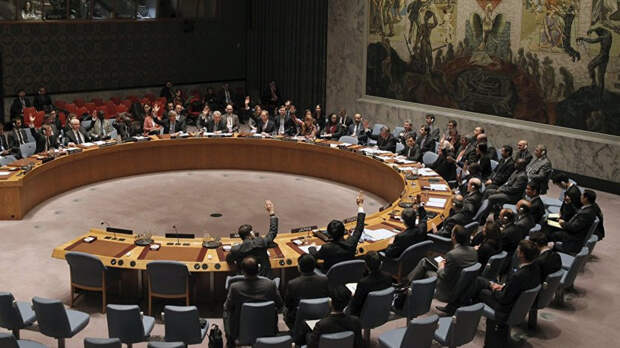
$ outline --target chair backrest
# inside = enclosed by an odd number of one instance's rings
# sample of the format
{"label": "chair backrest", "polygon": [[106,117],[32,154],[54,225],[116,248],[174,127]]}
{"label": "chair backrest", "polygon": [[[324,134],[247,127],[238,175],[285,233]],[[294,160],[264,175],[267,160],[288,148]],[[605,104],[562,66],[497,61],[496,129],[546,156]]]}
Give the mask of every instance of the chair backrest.
{"label": "chair backrest", "polygon": [[501,251],[501,252],[491,256],[488,260],[482,273],[482,276],[487,279],[492,280],[496,279],[500,271],[503,267],[507,259],[508,253],[505,251]]}
{"label": "chair backrest", "polygon": [[28,142],[20,145],[20,153],[23,158],[29,157],[33,155],[36,151],[36,142],[32,141]]}
{"label": "chair backrest", "polygon": [[400,269],[400,273],[403,277],[408,274],[428,252],[433,245],[433,241],[429,240],[427,240],[417,243],[406,248],[403,252],[396,260],[399,264]]}
{"label": "chair backrest", "polygon": [[586,259],[588,255],[588,247],[583,247],[580,252],[576,255],[570,268],[566,272],[562,281],[562,285],[565,287],[569,287],[572,286],[577,275],[578,271],[582,269],[585,263]]}
{"label": "chair backrest", "polygon": [[464,226],[465,230],[471,235],[473,235],[475,231],[479,227],[479,223],[476,221],[472,221]]}
{"label": "chair backrest", "polygon": [[15,156],[11,155],[8,155],[0,157],[0,165],[3,166],[11,163],[17,160],[17,159]]}
{"label": "chair backrest", "polygon": [[189,272],[185,264],[173,261],[153,261],[147,264],[147,272],[151,291],[155,293],[170,295],[187,293],[188,289],[188,284]]}
{"label": "chair backrest", "polygon": [[306,320],[313,320],[320,319],[324,317],[328,314],[330,310],[329,303],[329,298],[318,298],[314,299],[306,299],[300,300],[298,308],[296,314],[294,328],[293,332],[297,334],[304,331],[303,330]]}
{"label": "chair backrest", "polygon": [[419,318],[409,321],[408,325],[400,345],[401,348],[428,348],[431,346],[435,332],[437,328],[439,317],[435,314],[427,317]]}
{"label": "chair backrest", "polygon": [[319,348],[353,348],[354,344],[354,333],[351,331],[346,331],[342,332],[328,334],[324,334],[320,336],[319,343]]}
{"label": "chair backrest", "polygon": [[5,348],[19,348],[18,342],[12,333],[4,333],[0,332],[0,347]]}
{"label": "chair backrest", "polygon": [[375,124],[374,124],[372,132],[373,135],[379,135],[382,128],[386,126],[383,124],[377,123]]}
{"label": "chair backrest", "polygon": [[12,294],[7,292],[0,292],[0,327],[2,327],[10,330],[23,328],[24,322],[18,309],[17,311],[15,300]]}
{"label": "chair backrest", "polygon": [[401,143],[396,143],[396,145],[395,152],[398,153],[404,149],[406,147]]}
{"label": "chair backrest", "polygon": [[472,305],[458,308],[453,318],[454,323],[449,333],[451,342],[454,347],[463,345],[472,341],[475,337],[478,325],[483,312],[484,305],[480,303]]}
{"label": "chair backrest", "polygon": [[561,269],[557,271],[548,275],[547,276],[542,285],[542,288],[539,293],[534,306],[536,309],[540,309],[544,308],[550,304],[554,297],[554,295],[560,284],[561,279],[565,272],[565,271]]}
{"label": "chair backrest", "polygon": [[264,301],[266,302],[245,303],[242,305],[240,317],[239,331],[238,340],[241,345],[250,345],[254,343],[257,338],[273,336],[277,333],[277,319],[275,305],[273,301]]}
{"label": "chair backrest", "polygon": [[70,268],[71,282],[80,285],[92,287],[102,287],[104,283],[104,276],[106,268],[99,258],[90,254],[81,252],[67,252],[65,258]]}
{"label": "chair backrest", "polygon": [[539,286],[524,291],[520,294],[511,311],[506,322],[510,326],[518,325],[523,321],[526,315],[530,310],[536,299],[541,289],[541,285],[537,285]]}
{"label": "chair backrest", "polygon": [[584,240],[584,245],[583,243],[584,247],[594,233],[598,228],[600,221],[598,217],[595,217],[594,221],[590,227],[588,231]]}
{"label": "chair backrest", "polygon": [[349,136],[341,136],[338,141],[340,142],[347,143],[355,145],[359,144],[358,143],[358,139],[357,137]]}
{"label": "chair backrest", "polygon": [[452,300],[457,299],[470,285],[479,274],[482,267],[480,263],[475,264],[462,269],[452,294],[453,295]]}
{"label": "chair backrest", "polygon": [[498,162],[499,161],[492,160],[490,160],[490,165],[492,170],[495,170],[496,166],[497,168]]}
{"label": "chair backrest", "polygon": [[291,348],[293,343],[293,338],[288,335],[284,335],[286,336],[266,337],[258,338],[252,348]]}
{"label": "chair backrest", "polygon": [[348,260],[346,261],[339,262],[331,266],[326,275],[328,278],[328,282],[330,286],[334,286],[343,285],[349,283],[357,283],[363,277],[366,270],[366,264],[364,260]]}
{"label": "chair backrest", "polygon": [[439,156],[435,153],[428,151],[423,154],[423,162],[426,166],[430,166],[431,165],[436,161]]}
{"label": "chair backrest", "polygon": [[392,132],[392,135],[395,137],[399,137],[401,132],[402,133],[403,133],[405,129],[401,126],[397,126],[396,128],[395,126]]}
{"label": "chair backrest", "polygon": [[33,309],[37,317],[37,319],[40,330],[44,335],[56,338],[64,338],[70,335],[70,325],[65,308],[62,302],[58,300],[41,298],[35,296],[32,300],[33,304]]}
{"label": "chair backrest", "polygon": [[387,287],[389,288],[368,293],[362,308],[360,316],[360,320],[363,328],[374,328],[384,324],[388,320],[395,289],[392,287]]}
{"label": "chair backrest", "polygon": [[141,342],[145,339],[145,334],[139,306],[137,305],[107,305],[106,314],[107,318],[108,332],[109,337],[115,337],[120,339],[124,343],[134,343]]}
{"label": "chair backrest", "polygon": [[[228,290],[229,288],[232,284],[242,280],[245,279],[245,275],[236,275],[232,276],[227,276],[225,282],[225,290]],[[275,277],[272,281],[274,282],[277,288],[279,288],[280,281],[280,277]],[[258,278],[269,280],[271,280],[271,279],[268,278],[264,276],[258,276]]]}
{"label": "chair backrest", "polygon": [[122,348],[122,344],[119,338],[92,338],[88,337],[84,339],[84,348]]}
{"label": "chair backrest", "polygon": [[164,307],[165,340],[171,342],[179,341],[188,345],[191,344],[200,344],[202,340],[200,321],[198,310],[196,306],[171,306],[168,305]]}
{"label": "chair backrest", "polygon": [[425,279],[415,280],[411,282],[410,291],[406,299],[406,311],[407,319],[411,320],[411,319],[428,312],[432,302],[438,277],[434,276]]}
{"label": "chair backrest", "polygon": [[589,251],[589,255],[591,255],[595,246],[599,239],[600,238],[596,235],[592,235],[587,241],[586,243],[586,247],[587,247]]}
{"label": "chair backrest", "polygon": [[159,342],[153,341],[155,342],[149,342],[147,346],[147,348],[186,348],[186,345],[182,342]]}
{"label": "chair backrest", "polygon": [[486,199],[482,201],[481,205],[475,215],[472,220],[478,222],[478,223],[482,222],[480,220],[484,214],[488,211],[489,207],[489,203],[488,199]]}

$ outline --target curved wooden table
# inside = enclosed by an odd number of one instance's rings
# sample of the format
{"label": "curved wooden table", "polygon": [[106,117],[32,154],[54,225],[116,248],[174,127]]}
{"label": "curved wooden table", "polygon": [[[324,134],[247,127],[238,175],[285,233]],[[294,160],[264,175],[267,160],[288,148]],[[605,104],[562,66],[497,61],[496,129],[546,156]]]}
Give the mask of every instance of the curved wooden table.
{"label": "curved wooden table", "polygon": [[[139,174],[176,170],[207,169],[239,169],[277,172],[310,176],[350,185],[372,193],[391,203],[379,212],[366,216],[367,229],[387,228],[397,231],[403,229],[404,225],[390,216],[403,210],[397,205],[402,201],[410,201],[420,193],[424,202],[430,197],[446,198],[446,205],[442,208],[427,207],[427,211],[437,214],[428,222],[438,225],[448,214],[452,202],[450,191],[430,191],[428,182],[448,184],[439,176],[409,180],[390,164],[361,154],[356,146],[343,150],[323,141],[323,146],[307,143],[269,139],[243,138],[188,138],[167,140],[156,139],[149,141],[86,149],[82,152],[57,158],[44,164],[38,164],[29,172],[23,175],[18,172],[0,182],[0,219],[21,219],[30,209],[48,198],[77,187],[110,179]],[[154,251],[134,244],[134,236],[120,235],[115,241],[112,234],[98,229],[93,229],[87,233],[56,247],[51,255],[62,260],[67,251],[83,251],[98,256],[106,266],[123,269],[145,270],[147,262],[164,259],[184,262],[191,272],[230,272],[223,249],[207,249],[202,247],[203,238],[181,239],[181,245],[175,245],[177,240],[154,236],[155,243],[161,244],[160,250]],[[270,250],[272,268],[291,268],[297,266],[297,259],[303,252],[292,241],[311,234],[303,233],[279,233],[275,241],[279,247]],[[386,249],[389,239],[375,242],[361,242],[358,247],[358,254]],[[238,243],[239,239],[223,238],[223,245]],[[83,239],[89,236],[97,237],[96,241],[87,244]],[[310,243],[323,244],[318,238],[311,238]],[[353,228],[355,221],[346,224],[347,228]]]}

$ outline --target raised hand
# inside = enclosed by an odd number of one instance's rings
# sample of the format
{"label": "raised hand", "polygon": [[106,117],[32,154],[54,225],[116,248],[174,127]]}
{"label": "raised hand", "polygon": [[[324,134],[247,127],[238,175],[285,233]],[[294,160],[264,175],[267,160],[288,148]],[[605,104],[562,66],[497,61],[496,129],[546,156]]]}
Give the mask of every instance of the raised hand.
{"label": "raised hand", "polygon": [[359,206],[363,206],[364,201],[364,197],[361,191],[360,191],[356,197],[356,204]]}

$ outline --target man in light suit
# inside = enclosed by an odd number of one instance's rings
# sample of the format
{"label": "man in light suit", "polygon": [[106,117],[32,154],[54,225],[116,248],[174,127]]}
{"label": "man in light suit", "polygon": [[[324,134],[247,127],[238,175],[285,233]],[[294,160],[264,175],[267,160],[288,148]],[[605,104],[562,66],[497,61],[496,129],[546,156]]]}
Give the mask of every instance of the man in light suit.
{"label": "man in light suit", "polygon": [[65,132],[65,141],[70,145],[76,145],[85,143],[90,141],[90,137],[87,134],[85,130],[81,127],[79,119],[73,118],[70,122],[71,129]]}
{"label": "man in light suit", "polygon": [[508,145],[504,145],[501,150],[501,155],[502,157],[493,171],[486,183],[486,189],[496,189],[505,183],[508,179],[514,170],[514,162],[512,158],[512,147]]}
{"label": "man in light suit", "polygon": [[225,110],[226,113],[223,118],[225,122],[227,132],[231,133],[240,131],[239,130],[239,119],[238,115],[234,114],[233,111],[233,105],[231,104],[227,104]]}
{"label": "man in light suit", "polygon": [[363,122],[362,115],[358,113],[355,113],[353,123],[350,124],[347,130],[347,135],[358,138],[358,144],[366,144],[368,137],[365,131],[366,127]]}
{"label": "man in light suit", "polygon": [[536,157],[526,166],[526,171],[529,181],[532,181],[538,184],[540,189],[540,194],[545,194],[548,189],[548,182],[551,176],[552,172],[552,165],[550,161],[547,157],[547,149],[545,145],[539,144],[536,148],[534,153]]}
{"label": "man in light suit", "polygon": [[110,134],[114,131],[114,127],[112,125],[111,120],[105,119],[103,111],[96,111],[96,117],[93,117],[91,128],[89,133],[89,137],[93,140],[104,140],[110,138]]}

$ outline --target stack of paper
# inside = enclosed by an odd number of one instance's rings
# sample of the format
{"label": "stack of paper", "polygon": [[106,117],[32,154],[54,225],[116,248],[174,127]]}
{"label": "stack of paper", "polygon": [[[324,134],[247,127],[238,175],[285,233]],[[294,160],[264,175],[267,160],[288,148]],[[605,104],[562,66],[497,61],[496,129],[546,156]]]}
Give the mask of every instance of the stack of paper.
{"label": "stack of paper", "polygon": [[551,220],[547,220],[547,225],[548,225],[555,228],[562,229],[562,227],[557,221]]}
{"label": "stack of paper", "polygon": [[302,245],[304,246],[299,246],[299,250],[300,249],[305,253],[309,254],[310,253],[309,251],[310,247],[315,247],[317,251],[321,249],[321,246],[319,245]]}
{"label": "stack of paper", "polygon": [[101,141],[96,141],[95,144],[99,146],[106,144],[106,141],[103,141],[99,140]]}
{"label": "stack of paper", "polygon": [[91,147],[96,146],[96,144],[91,142],[87,142],[80,144],[81,146],[86,147]]}
{"label": "stack of paper", "polygon": [[364,229],[364,231],[362,237],[364,240],[371,241],[377,241],[392,238],[395,234],[397,234],[392,231],[385,229],[380,229],[374,230]]}
{"label": "stack of paper", "polygon": [[418,170],[418,174],[422,176],[437,176],[438,174],[433,170],[429,168],[421,168]]}
{"label": "stack of paper", "polygon": [[392,158],[393,157],[385,156],[377,156],[377,158],[383,161],[391,160]]}
{"label": "stack of paper", "polygon": [[430,197],[429,196],[428,202],[427,200],[426,206],[440,208],[444,208],[444,207],[446,203],[447,199],[442,198]]}
{"label": "stack of paper", "polygon": [[11,174],[11,172],[7,171],[0,171],[0,176],[6,176]]}
{"label": "stack of paper", "polygon": [[449,189],[449,187],[447,185],[443,184],[430,184],[430,189],[434,191],[448,191]]}
{"label": "stack of paper", "polygon": [[408,160],[403,158],[397,157],[396,160],[397,163],[406,164],[411,164],[416,162],[414,161]]}

